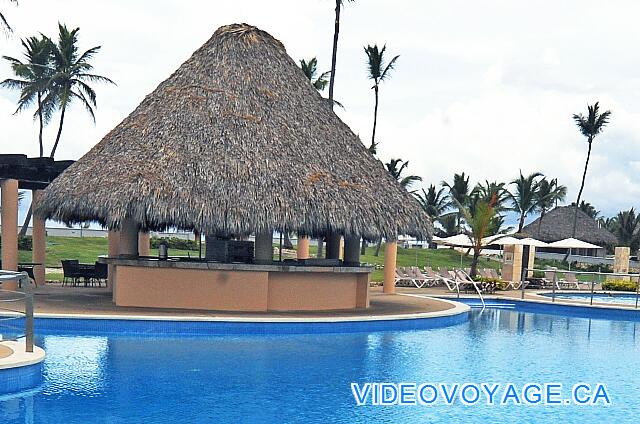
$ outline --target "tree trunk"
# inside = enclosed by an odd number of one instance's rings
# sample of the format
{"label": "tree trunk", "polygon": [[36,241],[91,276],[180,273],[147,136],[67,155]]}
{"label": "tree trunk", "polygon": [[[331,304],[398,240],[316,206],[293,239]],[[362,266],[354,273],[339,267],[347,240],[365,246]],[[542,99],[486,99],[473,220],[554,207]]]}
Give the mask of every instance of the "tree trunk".
{"label": "tree trunk", "polygon": [[[584,169],[583,174],[582,180],[575,207],[573,224],[572,231],[572,238],[575,238],[576,234],[577,224],[577,218],[581,196],[584,188],[586,177],[587,170],[589,162],[592,145],[593,138],[589,136],[588,141],[588,151]],[[570,253],[570,248],[565,255],[563,261],[567,261],[569,257]]]}
{"label": "tree trunk", "polygon": [[331,70],[329,85],[329,100],[331,101],[331,105],[333,108],[334,90],[334,84],[336,68],[338,39],[339,37],[340,16],[341,4],[341,0],[336,0],[335,15],[335,21],[333,43]]}
{"label": "tree trunk", "polygon": [[28,225],[31,219],[32,215],[32,211],[33,201],[29,207],[28,211],[22,226],[19,233],[19,236],[22,237],[26,236],[27,228],[28,230]]}
{"label": "tree trunk", "polygon": [[54,158],[59,142],[63,126],[64,118],[66,109],[66,105],[62,107],[60,121],[58,130],[55,142],[50,155],[51,158]]}
{"label": "tree trunk", "polygon": [[518,231],[519,234],[521,232],[524,225],[525,217],[525,213],[523,212],[520,217]]}
{"label": "tree trunk", "polygon": [[376,148],[375,139],[377,123],[377,117],[378,105],[379,101],[378,88],[377,84],[374,86],[375,96],[374,116],[373,125],[372,136],[371,145],[369,149],[372,154],[375,154],[377,149]]}
{"label": "tree trunk", "polygon": [[378,257],[380,253],[382,241],[382,238],[380,238],[377,243],[375,254],[376,257]]}
{"label": "tree trunk", "polygon": [[318,258],[322,258],[324,257],[324,253],[323,244],[324,239],[323,237],[319,237],[317,240],[317,252],[316,257]]}
{"label": "tree trunk", "polygon": [[[39,129],[39,157],[44,157],[43,133],[43,129],[42,104],[41,94],[39,91],[37,97],[38,107]],[[32,215],[32,208],[33,204],[31,203],[24,221],[19,233],[20,238],[26,235],[28,228]]]}
{"label": "tree trunk", "polygon": [[542,221],[546,212],[544,208],[541,211],[540,220],[539,218],[538,232],[538,237],[537,235],[538,239],[540,236]]}
{"label": "tree trunk", "polygon": [[294,247],[291,240],[288,232],[286,232],[282,235],[284,236],[283,247],[285,249],[293,249]]}
{"label": "tree trunk", "polygon": [[470,271],[470,276],[473,280],[474,279],[477,273],[478,259],[479,261],[480,252],[474,250],[474,252],[471,266]]}
{"label": "tree trunk", "polygon": [[38,99],[38,106],[39,128],[39,156],[42,157],[44,156],[43,135],[43,122],[42,111],[41,94],[42,93],[38,92],[37,101]]}
{"label": "tree trunk", "polygon": [[574,215],[573,225],[572,232],[572,237],[575,238],[577,225],[577,219],[578,211],[582,193],[584,188],[586,177],[587,170],[589,162],[592,145],[592,137],[589,137],[588,142],[588,152],[585,164],[582,180],[580,188],[577,199],[576,204]]}
{"label": "tree trunk", "polygon": [[362,237],[361,250],[360,252],[361,256],[366,254],[367,243],[365,239],[363,238]]}

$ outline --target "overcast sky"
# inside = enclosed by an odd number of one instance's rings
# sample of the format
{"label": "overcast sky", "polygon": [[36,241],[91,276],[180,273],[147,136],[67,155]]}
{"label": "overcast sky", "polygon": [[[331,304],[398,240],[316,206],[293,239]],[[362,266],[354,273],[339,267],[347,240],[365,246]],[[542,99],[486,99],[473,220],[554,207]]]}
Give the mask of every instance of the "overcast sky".
{"label": "overcast sky", "polygon": [[[362,0],[346,4],[342,15],[335,96],[346,108],[337,113],[369,145],[373,110],[373,92],[366,74],[364,44],[387,44],[388,55],[400,54],[393,77],[382,85],[378,123],[379,157],[384,161],[397,157],[410,160],[410,172],[423,176],[425,185],[451,179],[454,172],[468,172],[473,183],[486,180],[509,181],[519,174],[540,171],[568,186],[568,201],[576,197],[588,146],[571,119],[572,113],[586,112],[587,104],[599,100],[603,108],[613,110],[611,124],[595,142],[583,198],[608,215],[639,204],[640,146],[640,32],[637,28],[640,3],[632,1],[603,1],[577,0],[524,2],[511,0],[445,1],[417,0]],[[16,32],[0,41],[2,55],[20,56],[19,38],[42,33],[55,38],[58,20],[72,27],[80,27],[80,47],[103,46],[94,61],[96,73],[112,78],[118,86],[97,86],[98,104],[96,125],[80,107],[73,107],[67,115],[57,159],[78,159],[137,106],[139,102],[207,40],[220,25],[241,22],[257,25],[282,41],[293,59],[318,57],[320,71],[329,70],[335,3],[331,0],[265,0],[206,1],[184,0],[115,0],[90,2],[77,0],[21,0],[19,6],[0,0],[0,7]],[[37,129],[29,113],[12,117],[17,96],[3,89],[0,93],[1,152],[37,155]],[[48,126],[45,135],[47,152],[51,147],[57,125]],[[0,66],[0,78],[12,76],[5,63]]]}

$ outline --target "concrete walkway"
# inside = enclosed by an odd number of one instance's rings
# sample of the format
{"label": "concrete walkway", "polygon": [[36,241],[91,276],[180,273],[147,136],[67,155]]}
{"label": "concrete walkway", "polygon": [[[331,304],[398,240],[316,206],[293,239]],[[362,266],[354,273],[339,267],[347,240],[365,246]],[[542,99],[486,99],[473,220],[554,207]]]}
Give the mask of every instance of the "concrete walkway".
{"label": "concrete walkway", "polygon": [[[108,289],[103,288],[81,287],[72,287],[48,284],[34,289],[35,314],[75,314],[98,315],[119,315],[201,317],[215,317],[284,318],[370,317],[378,315],[382,316],[412,314],[443,311],[453,308],[450,303],[434,299],[430,299],[400,295],[383,295],[381,287],[370,288],[370,308],[365,309],[312,312],[301,311],[297,312],[233,312],[153,308],[119,307],[112,302],[112,296]],[[16,302],[17,310],[23,308],[22,304]],[[408,294],[417,294],[410,290]]]}

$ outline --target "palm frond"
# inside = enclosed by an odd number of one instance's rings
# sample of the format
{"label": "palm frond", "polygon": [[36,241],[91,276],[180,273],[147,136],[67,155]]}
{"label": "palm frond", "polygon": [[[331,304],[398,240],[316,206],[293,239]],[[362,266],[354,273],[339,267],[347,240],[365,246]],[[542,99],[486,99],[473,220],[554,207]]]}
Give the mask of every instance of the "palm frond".
{"label": "palm frond", "polygon": [[399,57],[399,55],[396,55],[387,65],[382,74],[380,78],[381,81],[387,79],[388,73],[389,71],[394,69],[395,67],[395,63]]}

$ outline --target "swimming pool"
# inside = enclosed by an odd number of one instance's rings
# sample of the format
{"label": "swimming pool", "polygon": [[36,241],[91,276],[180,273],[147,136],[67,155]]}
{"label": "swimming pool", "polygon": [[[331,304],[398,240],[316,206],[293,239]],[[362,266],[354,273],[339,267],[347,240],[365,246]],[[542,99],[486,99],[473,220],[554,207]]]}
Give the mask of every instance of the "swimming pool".
{"label": "swimming pool", "polygon": [[[519,302],[491,301],[492,308],[472,311],[469,321],[448,327],[424,330],[367,332],[343,334],[305,334],[143,337],[124,334],[98,335],[80,331],[52,331],[39,337],[38,343],[48,351],[44,366],[44,384],[36,391],[0,398],[0,423],[87,423],[324,422],[507,422],[582,422],[595,419],[607,422],[635,422],[639,410],[636,392],[640,384],[639,366],[640,328],[639,315],[626,311],[620,320],[595,319],[578,316],[592,312]],[[350,383],[381,382],[505,383],[558,382],[568,385],[582,382],[606,384],[612,404],[608,406],[491,406],[480,404],[471,406],[438,404],[431,406],[356,406]],[[554,315],[555,311],[575,316]]]}
{"label": "swimming pool", "polygon": [[[593,298],[594,303],[630,305],[636,306],[636,295],[634,294],[610,293],[612,294],[598,293],[594,293]],[[591,293],[555,293],[555,299],[572,300],[584,302],[590,302],[591,297]],[[552,293],[546,293],[542,296],[552,297]]]}

